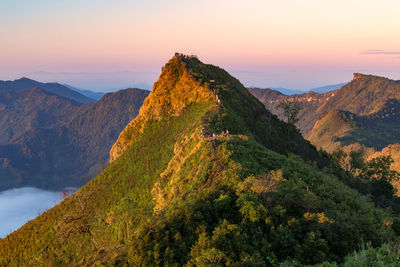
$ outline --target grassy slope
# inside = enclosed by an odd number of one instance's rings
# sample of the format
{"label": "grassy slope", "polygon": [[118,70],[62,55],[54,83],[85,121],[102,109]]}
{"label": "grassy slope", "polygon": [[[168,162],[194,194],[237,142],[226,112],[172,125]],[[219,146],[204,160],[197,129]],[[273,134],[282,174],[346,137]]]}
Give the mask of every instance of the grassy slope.
{"label": "grassy slope", "polygon": [[399,118],[398,113],[400,109],[397,100],[389,100],[379,112],[371,114],[368,116],[360,116],[348,111],[336,110],[332,110],[315,123],[312,131],[306,137],[312,144],[329,152],[333,151],[340,148],[348,149],[351,147],[360,147],[370,152],[368,153],[381,150],[390,144],[394,144],[400,142],[398,135],[399,127]]}
{"label": "grassy slope", "polygon": [[329,152],[331,152],[339,148],[341,144],[336,140],[346,135],[352,128],[356,127],[356,122],[348,118],[350,114],[343,111],[333,110],[328,112],[324,117],[316,122],[313,129],[310,133],[306,138],[314,145],[323,149]]}
{"label": "grassy slope", "polygon": [[[75,257],[73,263],[78,264],[80,256],[84,254],[89,255],[89,261],[96,257],[100,257],[100,254],[93,253],[95,249],[87,234],[75,233],[68,237],[68,243],[59,237],[70,227],[64,223],[66,214],[70,212],[79,214],[80,204],[76,199],[82,199],[85,203],[86,216],[90,217],[90,225],[99,220],[99,218],[94,218],[96,214],[107,215],[108,211],[118,210],[118,205],[126,199],[129,204],[132,200],[133,211],[128,208],[128,212],[143,214],[143,210],[152,213],[150,189],[156,179],[166,167],[172,156],[175,143],[177,139],[194,131],[200,132],[199,128],[205,113],[213,107],[215,103],[188,105],[179,117],[167,116],[160,121],[150,120],[143,132],[135,137],[135,146],[130,147],[129,151],[111,165],[101,174],[71,197],[44,214],[37,219],[27,224],[17,232],[0,241],[8,243],[7,247],[0,245],[2,254],[7,256],[3,261],[14,260],[20,264],[29,262],[33,264],[43,262],[50,254],[64,262],[68,262]],[[106,246],[113,249],[118,246],[109,244],[112,239],[107,239]],[[101,230],[93,230],[105,234],[104,227],[99,226]],[[15,256],[24,251],[25,256]],[[47,244],[54,244],[48,251]],[[56,231],[54,225],[59,225]],[[99,242],[102,247],[103,243]]]}
{"label": "grassy slope", "polygon": [[[101,248],[107,252],[118,247],[120,242],[118,235],[114,235],[113,230],[108,228],[104,219],[114,211],[118,212],[120,206],[131,217],[140,219],[134,215],[152,212],[151,190],[155,180],[166,167],[173,154],[174,143],[186,129],[193,131],[200,122],[199,118],[204,114],[205,107],[193,107],[188,109],[187,116],[182,116],[174,120],[168,119],[162,122],[155,123],[150,126],[129,150],[129,151],[111,165],[102,173],[76,193],[54,208],[44,214],[37,219],[26,224],[22,229],[2,240],[0,247],[3,260],[11,260],[14,264],[29,263],[35,264],[40,263],[49,255],[53,255],[64,263],[70,262],[81,265],[80,259],[84,254],[89,262],[101,256],[101,252],[95,249],[87,234],[74,233],[65,240],[61,237],[63,232],[68,232],[68,225],[65,221],[65,214],[75,213],[79,213],[79,198],[85,202],[85,211],[90,219],[89,223],[94,225],[93,230]],[[129,222],[120,220],[118,225]]]}
{"label": "grassy slope", "polygon": [[[100,263],[117,265],[127,263],[135,265],[213,264],[217,260],[225,264],[264,264],[294,258],[306,263],[313,263],[325,260],[339,260],[358,247],[362,239],[378,245],[392,234],[390,228],[382,227],[383,220],[389,216],[376,208],[366,199],[340,182],[334,177],[305,162],[298,156],[285,156],[285,154],[299,152],[300,148],[309,146],[308,142],[295,146],[290,138],[298,138],[299,133],[269,114],[238,82],[216,67],[202,64],[196,60],[174,58],[171,63],[177,68],[176,79],[172,86],[180,86],[183,68],[189,68],[190,75],[202,84],[205,94],[210,86],[215,89],[222,101],[219,107],[213,99],[186,104],[173,113],[141,120],[146,127],[128,128],[128,136],[135,139],[111,165],[92,181],[60,204],[4,239],[0,240],[0,265],[88,265]],[[214,133],[227,128],[233,134],[229,137],[220,137],[212,143],[199,132],[203,126]],[[319,155],[311,147],[302,156],[308,160]],[[206,84],[211,76],[217,80],[213,86]],[[161,102],[147,102],[148,108],[155,107]],[[181,97],[177,96],[168,103],[172,104]]]}

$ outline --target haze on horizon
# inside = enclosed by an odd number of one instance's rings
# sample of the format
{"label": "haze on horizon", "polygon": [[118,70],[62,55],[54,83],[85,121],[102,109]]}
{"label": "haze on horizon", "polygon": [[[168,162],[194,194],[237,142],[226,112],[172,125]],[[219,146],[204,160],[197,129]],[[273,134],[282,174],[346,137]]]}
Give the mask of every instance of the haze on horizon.
{"label": "haze on horizon", "polygon": [[350,80],[353,72],[367,73],[400,79],[400,32],[398,16],[400,0],[339,0],[335,1],[295,0],[274,1],[256,0],[240,1],[232,0],[210,1],[157,0],[141,1],[72,0],[56,1],[3,0],[0,4],[0,32],[3,37],[0,43],[0,79],[16,79],[24,75],[42,81],[56,81],[87,89],[100,90],[138,84],[151,85],[156,79],[161,67],[176,51],[189,54],[196,54],[205,62],[220,66],[231,72],[247,86],[272,87],[282,87],[304,90],[319,86],[344,82]]}

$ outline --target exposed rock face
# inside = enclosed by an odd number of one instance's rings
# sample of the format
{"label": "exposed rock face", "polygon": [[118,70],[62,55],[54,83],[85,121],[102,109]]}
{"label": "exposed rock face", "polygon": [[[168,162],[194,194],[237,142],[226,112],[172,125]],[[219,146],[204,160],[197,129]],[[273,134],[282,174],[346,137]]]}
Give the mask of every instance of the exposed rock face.
{"label": "exposed rock face", "polygon": [[362,79],[366,79],[370,78],[375,79],[379,78],[380,79],[384,79],[389,80],[388,78],[376,76],[375,75],[367,74],[357,73],[353,73],[353,81]]}
{"label": "exposed rock face", "polygon": [[145,126],[147,121],[154,120],[156,121],[163,117],[170,116],[177,116],[187,105],[194,103],[206,103],[210,101],[215,101],[214,96],[210,89],[201,84],[192,77],[187,68],[182,55],[178,54],[173,57],[165,66],[159,78],[153,87],[153,89],[141,108],[137,117],[127,125],[125,129],[120,135],[117,141],[113,146],[110,152],[110,163],[115,160],[134,142],[135,136],[132,136],[134,132],[141,132]]}
{"label": "exposed rock face", "polygon": [[366,75],[359,73],[353,73],[353,80],[361,79],[362,78],[366,76]]}

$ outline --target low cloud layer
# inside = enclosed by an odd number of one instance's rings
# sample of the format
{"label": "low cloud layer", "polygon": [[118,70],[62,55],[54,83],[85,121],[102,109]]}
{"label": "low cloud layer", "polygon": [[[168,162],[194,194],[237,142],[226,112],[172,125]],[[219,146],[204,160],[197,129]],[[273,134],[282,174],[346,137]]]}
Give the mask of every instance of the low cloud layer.
{"label": "low cloud layer", "polygon": [[388,51],[376,49],[371,49],[373,50],[366,50],[361,52],[361,54],[374,55],[400,55],[400,51]]}
{"label": "low cloud layer", "polygon": [[60,192],[53,192],[30,187],[23,188],[18,188],[0,192],[0,238],[2,238],[20,227],[28,221],[35,218],[39,214],[52,207],[59,202],[60,202],[62,197]]}

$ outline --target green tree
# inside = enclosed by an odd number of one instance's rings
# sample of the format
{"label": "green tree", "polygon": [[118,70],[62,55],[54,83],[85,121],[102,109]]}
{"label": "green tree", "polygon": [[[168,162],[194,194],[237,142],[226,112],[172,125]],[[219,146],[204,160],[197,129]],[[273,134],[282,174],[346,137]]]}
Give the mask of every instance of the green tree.
{"label": "green tree", "polygon": [[347,171],[352,173],[353,175],[357,175],[361,173],[365,165],[364,154],[363,150],[358,150],[352,151],[349,153],[344,152],[342,149],[341,149],[334,151],[331,155],[333,160],[341,167]]}
{"label": "green tree", "polygon": [[302,108],[300,104],[297,102],[290,102],[286,100],[281,102],[280,102],[277,107],[278,108],[283,109],[284,115],[286,118],[288,123],[294,125],[298,122],[298,115]]}
{"label": "green tree", "polygon": [[400,178],[400,174],[396,171],[390,169],[392,163],[394,162],[391,156],[380,156],[382,157],[378,157],[374,158],[368,162],[367,163],[364,168],[362,174],[364,177],[368,177],[370,179],[387,180],[385,181],[391,182]]}
{"label": "green tree", "polygon": [[341,149],[337,149],[339,150],[334,151],[331,155],[334,161],[341,167],[346,170],[348,170],[349,169],[347,160],[348,154]]}
{"label": "green tree", "polygon": [[365,180],[369,181],[370,192],[372,196],[374,201],[378,206],[385,207],[390,206],[392,201],[396,191],[391,182],[400,178],[400,174],[396,171],[390,169],[393,159],[389,156],[381,156],[371,160],[365,164],[360,175]]}
{"label": "green tree", "polygon": [[358,150],[356,151],[351,151],[349,155],[350,158],[349,159],[350,172],[351,172],[354,174],[358,174],[363,169],[365,165],[364,154],[362,150]]}

